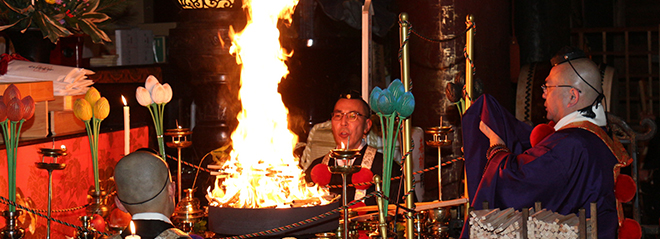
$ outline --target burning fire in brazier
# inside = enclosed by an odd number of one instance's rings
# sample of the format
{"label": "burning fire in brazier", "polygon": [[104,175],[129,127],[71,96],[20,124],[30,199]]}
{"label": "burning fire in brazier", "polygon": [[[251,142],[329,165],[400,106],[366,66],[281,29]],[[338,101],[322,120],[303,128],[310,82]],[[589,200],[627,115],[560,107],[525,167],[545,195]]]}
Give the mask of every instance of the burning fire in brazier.
{"label": "burning fire in brazier", "polygon": [[302,171],[299,167],[298,159],[293,156],[293,149],[297,141],[297,136],[288,129],[287,115],[288,111],[282,102],[281,96],[277,91],[280,80],[288,74],[288,68],[284,62],[290,55],[280,45],[277,24],[280,19],[291,22],[291,17],[298,2],[297,0],[243,0],[243,6],[248,15],[248,23],[242,32],[232,34],[232,51],[241,67],[241,88],[239,94],[243,109],[238,116],[239,123],[237,129],[231,135],[233,146],[231,157],[220,169],[222,175],[217,176],[215,188],[207,193],[210,206],[240,208],[261,208],[321,205],[330,203],[323,198],[328,196],[328,191],[318,187],[307,187]]}

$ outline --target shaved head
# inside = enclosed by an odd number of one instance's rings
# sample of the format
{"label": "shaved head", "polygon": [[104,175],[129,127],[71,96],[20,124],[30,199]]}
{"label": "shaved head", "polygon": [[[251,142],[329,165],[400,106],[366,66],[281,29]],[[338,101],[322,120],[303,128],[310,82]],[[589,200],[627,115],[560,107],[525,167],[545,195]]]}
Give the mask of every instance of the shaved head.
{"label": "shaved head", "polygon": [[[602,79],[600,71],[598,67],[594,62],[587,58],[582,58],[573,60],[570,63],[575,67],[575,71],[574,71],[569,64],[565,63],[560,66],[565,66],[562,70],[567,82],[565,83],[575,86],[582,91],[584,99],[576,108],[582,108],[590,105],[602,91]],[[584,81],[575,73],[577,71]]]}
{"label": "shaved head", "polygon": [[164,160],[151,152],[137,151],[126,156],[117,163],[114,176],[117,187],[117,193],[118,199],[125,208],[132,214],[144,212],[158,212],[170,217],[174,209],[174,185],[171,181],[171,178],[168,167]]}

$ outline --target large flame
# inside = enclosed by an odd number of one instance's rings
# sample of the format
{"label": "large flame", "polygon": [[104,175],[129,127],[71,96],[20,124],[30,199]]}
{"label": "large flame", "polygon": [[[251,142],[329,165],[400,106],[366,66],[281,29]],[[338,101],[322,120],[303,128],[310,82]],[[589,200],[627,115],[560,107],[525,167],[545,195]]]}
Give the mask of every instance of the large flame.
{"label": "large flame", "polygon": [[274,207],[295,203],[295,201],[309,201],[309,198],[321,198],[328,192],[317,187],[307,187],[297,160],[292,153],[298,137],[288,129],[287,115],[288,111],[282,102],[281,96],[278,92],[279,81],[288,74],[288,69],[284,61],[290,56],[280,47],[277,23],[280,18],[291,23],[291,16],[298,2],[297,0],[244,0],[243,8],[248,11],[248,23],[243,31],[233,35],[231,51],[236,54],[237,62],[242,65],[241,78],[241,88],[239,94],[243,109],[238,115],[239,125],[231,136],[233,147],[230,160],[222,166],[223,176],[217,178],[216,187],[210,193],[211,205],[244,208]]}

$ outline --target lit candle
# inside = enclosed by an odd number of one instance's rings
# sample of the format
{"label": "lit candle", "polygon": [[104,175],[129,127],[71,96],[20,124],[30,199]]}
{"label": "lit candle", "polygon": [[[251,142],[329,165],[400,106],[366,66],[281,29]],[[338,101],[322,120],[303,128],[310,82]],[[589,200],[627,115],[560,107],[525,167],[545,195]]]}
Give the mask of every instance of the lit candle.
{"label": "lit candle", "polygon": [[133,221],[131,221],[130,224],[131,235],[126,236],[125,239],[141,239],[141,237],[140,236],[135,234],[135,226]]}
{"label": "lit candle", "polygon": [[124,105],[123,109],[124,117],[124,155],[128,155],[130,152],[130,114],[129,107],[126,100],[124,96],[122,94],[122,100]]}

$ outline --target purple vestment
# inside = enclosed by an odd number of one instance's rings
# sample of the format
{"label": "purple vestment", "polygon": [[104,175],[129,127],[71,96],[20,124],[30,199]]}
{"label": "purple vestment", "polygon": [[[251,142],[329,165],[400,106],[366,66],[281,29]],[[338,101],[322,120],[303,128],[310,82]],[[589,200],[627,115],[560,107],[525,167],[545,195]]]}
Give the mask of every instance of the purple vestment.
{"label": "purple vestment", "polygon": [[[491,95],[482,95],[464,114],[462,123],[467,180],[471,206],[477,210],[482,209],[482,202],[487,201],[490,207],[504,209],[512,207],[517,210],[533,207],[535,202],[541,202],[543,208],[565,215],[578,212],[579,208],[585,208],[590,218],[590,202],[597,202],[599,238],[615,238],[618,226],[614,190],[614,175],[613,170],[617,160],[605,143],[595,134],[583,129],[575,128],[562,129],[548,136],[534,147],[531,147],[529,137],[532,127],[521,122],[508,112]],[[486,151],[489,146],[489,139],[478,129],[481,120],[504,140],[511,153],[499,152],[489,161],[486,157]],[[463,238],[468,236],[464,227]]]}

